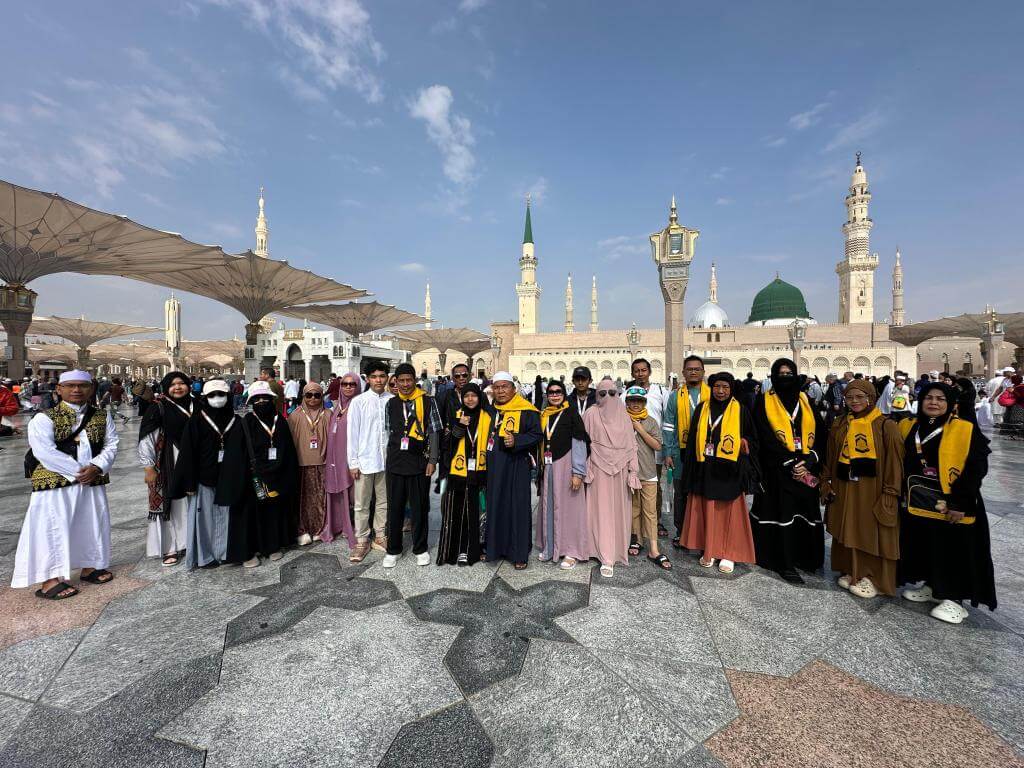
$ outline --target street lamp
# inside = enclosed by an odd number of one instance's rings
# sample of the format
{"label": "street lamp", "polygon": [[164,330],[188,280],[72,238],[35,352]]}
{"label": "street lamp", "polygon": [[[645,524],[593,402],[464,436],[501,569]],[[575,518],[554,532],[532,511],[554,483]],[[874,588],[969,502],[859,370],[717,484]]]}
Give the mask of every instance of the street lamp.
{"label": "street lamp", "polygon": [[796,319],[787,326],[790,348],[792,352],[793,360],[799,370],[801,353],[806,337],[806,323],[800,319]]}

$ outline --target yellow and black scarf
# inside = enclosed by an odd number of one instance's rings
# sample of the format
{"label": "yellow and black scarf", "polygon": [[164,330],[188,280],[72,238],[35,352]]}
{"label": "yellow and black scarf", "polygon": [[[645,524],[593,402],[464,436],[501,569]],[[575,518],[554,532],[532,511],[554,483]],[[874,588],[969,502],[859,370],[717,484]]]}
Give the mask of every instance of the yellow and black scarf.
{"label": "yellow and black scarf", "polygon": [[526,411],[539,412],[535,406],[517,393],[509,402],[502,405],[494,402],[494,407],[498,412],[497,434],[500,439],[508,435],[515,435],[519,431],[522,412]]}
{"label": "yellow and black scarf", "polygon": [[[765,396],[764,400],[767,419],[774,435],[791,452],[795,452],[794,424],[787,410],[776,392],[771,389]],[[805,393],[799,391],[801,453],[806,455],[810,453],[814,445],[816,424],[811,406]]]}
{"label": "yellow and black scarf", "polygon": [[627,408],[627,412],[632,420],[636,422],[641,422],[647,419],[649,414],[645,406],[643,410],[638,413],[634,413]]}
{"label": "yellow and black scarf", "polygon": [[406,436],[411,439],[419,441],[424,440],[423,426],[424,422],[424,409],[425,395],[424,391],[416,387],[410,395],[406,396],[399,392],[397,397],[404,402],[413,401],[414,403],[415,416],[413,422],[407,426]]}
{"label": "yellow and black scarf", "polygon": [[[944,494],[950,494],[952,485],[962,473],[967,459],[973,434],[974,425],[969,421],[955,417],[949,419],[942,427],[938,452],[938,479]],[[902,419],[899,424],[902,436],[906,439],[918,422],[912,419]]]}
{"label": "yellow and black scarf", "polygon": [[[480,409],[475,432],[475,471],[486,471],[486,446],[491,427],[491,416],[487,411]],[[468,441],[468,435],[464,435],[459,441],[457,449],[450,465],[450,474],[454,476],[467,477],[467,466],[466,453]],[[456,411],[456,420],[462,417],[464,411],[460,409]]]}
{"label": "yellow and black scarf", "polygon": [[[690,398],[688,387],[683,383],[676,392],[677,402],[677,431],[680,448],[685,449],[691,424],[692,412]],[[703,380],[700,385],[700,394],[698,403],[710,401],[711,392],[710,388]]]}
{"label": "yellow and black scarf", "polygon": [[852,476],[874,477],[877,473],[877,456],[873,425],[882,415],[876,407],[872,407],[865,416],[855,417],[851,414],[847,416],[847,429],[845,438],[838,457],[837,474],[841,479],[847,480]]}
{"label": "yellow and black scarf", "polygon": [[569,405],[567,400],[564,399],[562,405],[558,406],[553,406],[549,405],[545,407],[541,413],[540,419],[541,421],[541,430],[546,432],[547,424],[550,418],[567,409]]}
{"label": "yellow and black scarf", "polygon": [[[737,462],[740,452],[741,445],[740,424],[740,404],[732,397],[726,406],[721,418],[720,426],[719,439],[714,452],[716,458]],[[697,431],[695,447],[697,461],[703,463],[706,459],[705,452],[707,443],[711,436],[711,412],[710,403],[706,403],[702,409],[697,427]]]}

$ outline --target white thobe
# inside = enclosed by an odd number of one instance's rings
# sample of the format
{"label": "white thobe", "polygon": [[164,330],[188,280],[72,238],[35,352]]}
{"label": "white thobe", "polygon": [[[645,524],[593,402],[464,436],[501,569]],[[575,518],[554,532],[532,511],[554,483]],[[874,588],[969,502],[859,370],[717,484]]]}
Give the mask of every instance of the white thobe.
{"label": "white thobe", "polygon": [[[28,441],[35,457],[44,468],[62,475],[74,484],[65,487],[32,492],[19,539],[11,587],[22,588],[54,578],[69,580],[72,571],[81,568],[103,569],[108,567],[110,560],[110,523],[105,486],[83,486],[74,481],[78,472],[89,464],[97,466],[104,474],[108,473],[115,460],[118,444],[118,436],[110,414],[106,414],[106,430],[103,448],[97,456],[92,455],[91,447],[84,430],[79,436],[76,458],[58,450],[55,444],[53,422],[44,412],[34,416],[28,426]],[[74,428],[80,425],[84,406],[67,406],[78,412]]]}
{"label": "white thobe", "polygon": [[369,389],[352,399],[347,420],[347,451],[348,465],[350,469],[357,469],[364,474],[372,474],[384,471],[386,442],[385,425],[385,408],[388,400],[394,396],[386,391],[380,394]]}

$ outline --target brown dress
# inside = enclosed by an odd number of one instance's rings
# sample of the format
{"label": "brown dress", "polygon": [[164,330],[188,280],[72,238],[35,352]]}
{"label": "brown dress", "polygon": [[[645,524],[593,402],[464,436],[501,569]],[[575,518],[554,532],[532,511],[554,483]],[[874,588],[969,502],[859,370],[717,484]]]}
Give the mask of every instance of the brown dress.
{"label": "brown dress", "polygon": [[895,595],[899,554],[898,503],[903,477],[903,442],[896,422],[886,418],[878,418],[872,425],[877,456],[875,477],[862,476],[856,481],[843,480],[837,474],[838,458],[847,433],[848,420],[841,417],[834,422],[829,435],[828,457],[822,476],[823,492],[830,487],[836,496],[826,509],[826,528],[833,538],[831,554],[832,570],[851,575],[851,584],[868,577],[881,594]]}
{"label": "brown dress", "polygon": [[300,483],[298,497],[298,534],[307,534],[312,537],[320,535],[325,523],[326,509],[325,470],[327,447],[327,433],[331,414],[322,408],[308,411],[301,406],[294,410],[288,419],[300,466]]}

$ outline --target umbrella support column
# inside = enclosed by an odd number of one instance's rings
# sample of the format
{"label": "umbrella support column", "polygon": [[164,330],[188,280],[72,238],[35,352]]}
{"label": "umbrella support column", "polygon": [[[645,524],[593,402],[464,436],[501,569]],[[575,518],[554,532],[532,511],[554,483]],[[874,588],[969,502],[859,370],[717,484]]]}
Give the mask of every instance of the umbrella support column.
{"label": "umbrella support column", "polygon": [[26,359],[25,336],[31,324],[37,293],[26,287],[21,285],[0,285],[0,321],[7,333],[7,342],[8,348],[3,356],[7,363],[7,376],[18,381],[25,377]]}

